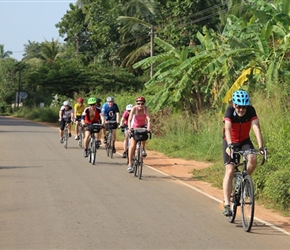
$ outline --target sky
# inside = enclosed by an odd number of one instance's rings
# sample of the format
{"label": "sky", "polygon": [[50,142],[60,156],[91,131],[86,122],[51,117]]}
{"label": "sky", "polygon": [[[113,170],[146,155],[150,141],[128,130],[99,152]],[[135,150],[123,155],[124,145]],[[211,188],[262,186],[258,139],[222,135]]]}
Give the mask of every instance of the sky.
{"label": "sky", "polygon": [[46,41],[59,40],[62,44],[64,38],[59,36],[58,30],[55,26],[66,13],[70,9],[68,4],[77,2],[76,0],[72,1],[66,0],[0,0],[0,44],[4,45],[4,51],[12,51],[13,53],[10,57],[14,58],[20,61],[24,52],[24,44],[28,44],[28,41],[40,43]]}

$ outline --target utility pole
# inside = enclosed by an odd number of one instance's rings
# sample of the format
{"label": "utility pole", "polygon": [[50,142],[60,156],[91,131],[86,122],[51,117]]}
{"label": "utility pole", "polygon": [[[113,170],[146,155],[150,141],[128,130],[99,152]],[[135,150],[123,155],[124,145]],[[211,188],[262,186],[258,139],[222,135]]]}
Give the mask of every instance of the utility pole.
{"label": "utility pole", "polygon": [[[149,47],[151,48],[150,52],[150,56],[153,57],[154,55],[154,35],[155,37],[154,30],[154,26],[151,26],[150,39],[151,41],[150,42],[151,46]],[[150,74],[150,78],[152,78],[154,74],[154,65],[152,62],[151,67]]]}
{"label": "utility pole", "polygon": [[19,79],[18,86],[17,101],[17,109],[19,109],[19,104],[21,99],[20,98],[21,84],[21,72],[22,68],[20,66],[19,71]]}

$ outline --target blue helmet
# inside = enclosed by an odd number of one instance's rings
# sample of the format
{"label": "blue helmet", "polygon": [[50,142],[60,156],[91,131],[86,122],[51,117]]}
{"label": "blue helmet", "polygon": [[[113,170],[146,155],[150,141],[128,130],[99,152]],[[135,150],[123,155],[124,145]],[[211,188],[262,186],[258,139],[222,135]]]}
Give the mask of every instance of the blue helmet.
{"label": "blue helmet", "polygon": [[232,100],[234,104],[244,106],[249,106],[250,104],[250,98],[247,92],[243,90],[238,90],[234,92],[232,96]]}

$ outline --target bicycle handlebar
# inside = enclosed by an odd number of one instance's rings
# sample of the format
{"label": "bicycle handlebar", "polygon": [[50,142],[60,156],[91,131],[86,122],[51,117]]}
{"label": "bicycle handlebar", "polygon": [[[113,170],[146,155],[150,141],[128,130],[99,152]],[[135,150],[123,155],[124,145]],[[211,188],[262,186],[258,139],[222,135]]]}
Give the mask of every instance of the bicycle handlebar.
{"label": "bicycle handlebar", "polygon": [[234,154],[238,154],[244,157],[250,154],[254,154],[257,155],[262,154],[263,156],[262,160],[261,161],[261,165],[263,165],[267,159],[267,148],[264,148],[263,153],[260,151],[254,150],[256,149],[241,150],[237,150],[234,148],[235,149],[231,150],[230,158],[228,162],[229,164],[231,159],[231,157],[232,159]]}

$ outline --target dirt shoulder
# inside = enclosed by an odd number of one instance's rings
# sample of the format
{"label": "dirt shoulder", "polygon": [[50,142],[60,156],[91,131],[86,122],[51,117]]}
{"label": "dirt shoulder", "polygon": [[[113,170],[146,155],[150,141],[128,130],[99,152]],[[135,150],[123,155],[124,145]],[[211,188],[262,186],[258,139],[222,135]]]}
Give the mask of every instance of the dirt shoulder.
{"label": "dirt shoulder", "polygon": [[[156,169],[181,181],[184,181],[187,185],[191,185],[202,192],[206,193],[220,201],[220,204],[216,205],[220,208],[222,217],[223,203],[222,205],[223,197],[222,190],[211,186],[209,183],[197,180],[192,177],[192,169],[202,169],[210,166],[209,163],[200,162],[192,160],[186,160],[178,158],[171,158],[167,157],[163,154],[158,152],[147,150],[147,156],[144,161],[145,164]],[[285,217],[276,212],[275,212],[260,205],[256,204],[255,213],[255,217],[259,219],[266,224],[269,223],[281,228],[290,233],[290,217]],[[123,142],[116,142],[116,148],[119,153],[123,152]]]}

